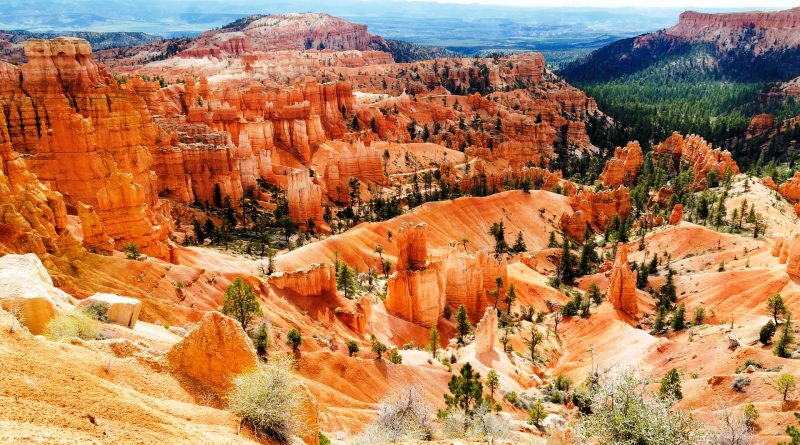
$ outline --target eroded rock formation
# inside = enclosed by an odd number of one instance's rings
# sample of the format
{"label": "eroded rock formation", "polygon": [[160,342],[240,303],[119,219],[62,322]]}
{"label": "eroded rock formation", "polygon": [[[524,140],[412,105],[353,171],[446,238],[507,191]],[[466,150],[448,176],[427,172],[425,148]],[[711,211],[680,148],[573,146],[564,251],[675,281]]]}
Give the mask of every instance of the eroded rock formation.
{"label": "eroded rock formation", "polygon": [[596,231],[604,230],[608,224],[617,214],[623,222],[632,212],[629,190],[621,185],[618,189],[596,192],[585,189],[570,197],[570,204],[574,211],[571,215],[565,213],[561,218],[560,225],[566,234],[575,240],[582,240],[587,226]]}
{"label": "eroded rock formation", "polygon": [[795,234],[790,240],[786,242],[785,250],[786,252],[786,269],[788,274],[796,277],[800,277],[800,234]]}
{"label": "eroded rock formation", "polygon": [[638,142],[630,142],[624,148],[620,147],[616,147],[614,157],[606,162],[605,167],[599,178],[605,187],[615,187],[621,185],[630,185],[635,181],[639,171],[643,162],[643,157],[642,150]]}
{"label": "eroded rock formation", "polygon": [[796,172],[793,177],[789,179],[777,188],[778,192],[786,199],[793,204],[795,204],[796,213],[800,216],[800,172]]}
{"label": "eroded rock formation", "polygon": [[174,345],[167,354],[168,362],[172,368],[214,389],[225,390],[232,386],[232,377],[257,367],[258,361],[256,351],[250,339],[237,321],[216,311],[208,311],[194,329],[183,339]]}
{"label": "eroded rock formation", "polygon": [[322,193],[320,185],[317,181],[317,177],[311,177],[309,171],[305,170],[298,170],[288,175],[288,183],[286,196],[288,202],[289,214],[302,228],[309,229],[312,222],[317,230],[326,230],[327,226],[323,218]]}
{"label": "eroded rock formation", "polygon": [[677,225],[682,221],[683,217],[683,208],[682,204],[677,203],[673,208],[672,212],[670,216],[669,223],[671,225]]}
{"label": "eroded rock formation", "polygon": [[476,355],[480,355],[492,351],[494,346],[496,334],[498,326],[497,310],[493,307],[487,307],[482,318],[475,328],[475,341]]}
{"label": "eroded rock formation", "polygon": [[333,265],[329,264],[313,264],[309,268],[290,272],[276,272],[269,277],[269,282],[270,286],[280,289],[289,290],[303,296],[309,296],[332,295],[336,293],[336,272]]}
{"label": "eroded rock formation", "polygon": [[676,163],[686,162],[694,169],[694,184],[697,189],[704,189],[708,187],[708,175],[711,171],[715,172],[720,182],[728,170],[733,174],[739,174],[739,168],[728,150],[713,149],[712,145],[699,136],[691,135],[684,137],[675,131],[669,138],[653,148],[653,152],[658,155],[670,155]]}
{"label": "eroded rock formation", "polygon": [[[25,155],[28,166],[43,181],[62,194],[67,205],[74,206],[82,202],[93,206],[109,236],[120,246],[127,242],[137,242],[144,253],[161,257],[167,253],[163,243],[168,237],[170,221],[167,210],[158,200],[155,175],[151,170],[152,160],[149,149],[170,142],[152,122],[144,101],[132,92],[121,89],[106,70],[93,62],[89,45],[85,40],[71,38],[59,38],[52,40],[29,40],[25,42],[25,54],[29,62],[19,68],[6,64],[0,64],[0,106],[8,118],[2,127],[16,151]],[[119,181],[120,174],[128,179]]]}
{"label": "eroded rock formation", "polygon": [[385,304],[388,311],[402,318],[417,324],[428,327],[435,325],[444,310],[446,292],[445,277],[442,261],[427,261],[427,247],[425,233],[427,229],[424,224],[405,226],[396,236],[396,241],[398,245],[398,256],[397,269],[389,279]]}
{"label": "eroded rock formation", "polygon": [[101,305],[106,307],[106,316],[109,322],[134,329],[143,305],[137,299],[110,294],[102,293],[97,293],[81,301],[77,307],[86,307],[94,304]]}
{"label": "eroded rock formation", "polygon": [[616,309],[626,313],[630,316],[636,318],[638,311],[638,307],[636,293],[636,272],[632,271],[628,262],[627,253],[627,246],[623,244],[619,244],[616,257],[610,274],[608,289],[606,294],[608,299]]}

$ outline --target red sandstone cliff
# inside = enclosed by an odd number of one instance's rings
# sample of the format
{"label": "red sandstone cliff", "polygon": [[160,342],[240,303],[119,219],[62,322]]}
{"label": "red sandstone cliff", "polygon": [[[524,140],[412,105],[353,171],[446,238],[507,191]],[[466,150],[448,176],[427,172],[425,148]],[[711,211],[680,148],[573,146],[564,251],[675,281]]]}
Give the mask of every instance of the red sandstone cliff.
{"label": "red sandstone cliff", "polygon": [[630,142],[624,148],[620,147],[616,147],[614,157],[606,162],[605,167],[599,178],[605,187],[613,187],[621,185],[630,185],[635,181],[643,161],[643,156],[641,148],[638,142]]}

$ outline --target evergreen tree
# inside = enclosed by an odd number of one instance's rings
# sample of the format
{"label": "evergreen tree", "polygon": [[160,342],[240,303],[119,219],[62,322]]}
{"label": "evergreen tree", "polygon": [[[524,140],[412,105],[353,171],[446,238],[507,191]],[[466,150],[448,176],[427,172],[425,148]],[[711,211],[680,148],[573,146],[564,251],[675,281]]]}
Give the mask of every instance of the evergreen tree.
{"label": "evergreen tree", "polygon": [[458,307],[456,315],[456,328],[459,334],[459,341],[463,343],[465,337],[469,332],[471,327],[468,318],[466,309],[463,304]]}
{"label": "evergreen tree", "polygon": [[676,368],[672,368],[661,379],[659,390],[659,394],[663,397],[669,397],[679,401],[683,398],[681,384],[681,376],[679,372]]}
{"label": "evergreen tree", "polygon": [[770,297],[769,297],[766,303],[767,311],[773,318],[775,325],[778,325],[778,316],[782,314],[787,314],[787,309],[785,303],[780,294],[776,294]]}
{"label": "evergreen tree", "polygon": [[243,280],[243,279],[236,277],[227,288],[223,302],[222,313],[239,321],[243,329],[246,329],[251,319],[255,315],[261,315],[260,307],[251,287]]}
{"label": "evergreen tree", "polygon": [[562,244],[562,251],[557,272],[557,276],[560,281],[561,282],[569,285],[574,284],[575,273],[574,262],[574,258],[570,251],[570,241],[565,237]]}
{"label": "evergreen tree", "polygon": [[431,328],[429,334],[430,344],[430,348],[433,358],[437,357],[436,356],[436,352],[439,347],[440,343],[440,336],[437,325],[434,324]]}
{"label": "evergreen tree", "polygon": [[516,299],[516,292],[514,284],[510,284],[506,293],[505,301],[507,305],[507,315],[510,315],[511,308],[513,303]]}
{"label": "evergreen tree", "polygon": [[466,414],[472,414],[474,409],[482,403],[482,384],[480,381],[480,375],[474,371],[471,364],[467,362],[462,367],[459,374],[452,376],[448,386],[450,394],[444,394],[445,402],[448,408],[459,410]]}
{"label": "evergreen tree", "polygon": [[288,331],[287,335],[287,339],[286,343],[291,347],[293,352],[297,353],[302,343],[302,337],[300,332],[297,328],[293,328]]}
{"label": "evergreen tree", "polygon": [[346,342],[346,344],[348,351],[348,356],[351,357],[357,353],[358,353],[360,349],[358,343],[352,340]]}
{"label": "evergreen tree", "polygon": [[491,370],[487,373],[486,380],[486,385],[490,392],[490,401],[493,405],[494,401],[494,393],[499,386],[499,377],[497,373],[494,369],[489,369]]}
{"label": "evergreen tree", "polygon": [[674,313],[671,323],[672,330],[676,332],[685,329],[685,305],[681,304]]}
{"label": "evergreen tree", "polygon": [[520,253],[525,252],[527,251],[527,247],[526,245],[521,231],[519,231],[516,238],[515,242],[512,248],[512,251],[516,253]]}
{"label": "evergreen tree", "polygon": [[781,330],[781,335],[775,343],[774,350],[775,355],[780,357],[787,358],[791,356],[790,346],[793,340],[793,333],[792,328],[791,315],[788,315],[785,323]]}

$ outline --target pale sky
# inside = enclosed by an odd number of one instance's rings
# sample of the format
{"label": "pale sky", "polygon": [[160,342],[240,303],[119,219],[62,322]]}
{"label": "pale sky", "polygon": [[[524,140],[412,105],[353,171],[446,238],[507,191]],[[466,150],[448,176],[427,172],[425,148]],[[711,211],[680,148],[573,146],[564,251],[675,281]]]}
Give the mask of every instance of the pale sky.
{"label": "pale sky", "polygon": [[407,0],[411,1],[433,1],[441,3],[481,4],[511,6],[546,7],[594,7],[607,8],[611,7],[666,8],[699,9],[719,8],[728,9],[738,8],[757,9],[786,9],[800,6],[800,1],[778,0],[659,0],[655,1],[631,0],[604,0],[600,1],[594,0]]}

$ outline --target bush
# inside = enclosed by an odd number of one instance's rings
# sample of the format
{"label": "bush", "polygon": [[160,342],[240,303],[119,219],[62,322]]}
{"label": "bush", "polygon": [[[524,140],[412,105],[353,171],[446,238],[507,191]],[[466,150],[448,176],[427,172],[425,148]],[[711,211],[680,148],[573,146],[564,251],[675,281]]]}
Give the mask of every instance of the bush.
{"label": "bush", "polygon": [[103,323],[108,323],[108,316],[109,304],[101,301],[92,301],[89,305],[83,308],[84,313],[93,319]]}
{"label": "bush", "polygon": [[433,434],[434,422],[433,407],[425,402],[422,390],[414,385],[396,392],[380,403],[377,419],[365,429],[364,433],[355,442],[365,444],[423,440],[430,440]]}
{"label": "bush", "polygon": [[577,443],[673,444],[690,444],[701,443],[705,433],[700,424],[688,413],[674,407],[671,399],[658,396],[648,389],[649,378],[635,369],[627,369],[599,378],[596,391],[592,399],[591,414],[583,416],[579,419],[575,428]]}
{"label": "bush", "polygon": [[324,434],[320,431],[319,430],[318,435],[319,445],[330,445],[331,443],[329,438]]}
{"label": "bush", "polygon": [[256,349],[258,354],[262,356],[266,354],[269,348],[272,344],[272,330],[270,324],[267,322],[262,322],[251,332],[250,336]]}
{"label": "bush", "polygon": [[292,348],[293,352],[297,352],[302,343],[302,337],[300,332],[297,328],[293,328],[288,331],[287,336],[286,344]]}
{"label": "bush", "polygon": [[488,404],[484,404],[479,407],[471,414],[466,414],[460,411],[448,411],[442,422],[442,435],[447,438],[460,438],[481,439],[492,436],[494,440],[503,439],[509,436],[510,430],[510,426],[507,420],[503,417],[493,412]]}
{"label": "bush", "polygon": [[776,326],[772,320],[770,320],[760,329],[759,340],[760,342],[765,345],[769,344],[772,340],[773,337],[776,330]]}
{"label": "bush", "polygon": [[402,364],[402,359],[403,361],[402,355],[399,353],[397,349],[393,349],[390,353],[390,358],[389,356],[390,361],[394,364]]}
{"label": "bush", "polygon": [[740,375],[736,375],[734,379],[731,384],[732,389],[739,392],[743,392],[746,386],[751,383],[751,379],[748,377]]}
{"label": "bush", "polygon": [[233,379],[234,387],[229,394],[229,408],[258,430],[281,442],[287,443],[292,436],[307,434],[310,423],[303,416],[301,409],[303,402],[302,398],[305,393],[297,378],[291,371],[291,361],[284,357],[272,358],[268,364],[263,365],[256,369],[240,375]]}
{"label": "bush", "polygon": [[137,244],[133,242],[129,242],[123,246],[123,248],[126,258],[132,260],[140,261],[144,259],[140,252],[139,248]]}
{"label": "bush", "polygon": [[69,314],[61,314],[50,320],[45,327],[44,334],[46,338],[56,341],[76,337],[86,340],[92,340],[97,339],[99,333],[100,323],[85,312],[81,310],[76,310]]}

